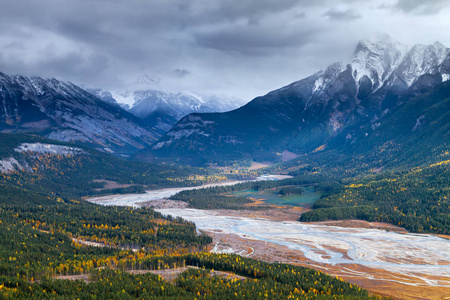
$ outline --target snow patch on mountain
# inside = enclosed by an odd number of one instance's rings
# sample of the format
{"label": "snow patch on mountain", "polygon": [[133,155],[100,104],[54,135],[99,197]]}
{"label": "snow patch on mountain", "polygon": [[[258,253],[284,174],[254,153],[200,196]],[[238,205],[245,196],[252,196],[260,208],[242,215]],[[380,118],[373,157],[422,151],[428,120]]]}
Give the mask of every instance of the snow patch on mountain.
{"label": "snow patch on mountain", "polygon": [[[116,100],[118,103],[123,104],[129,107],[130,108],[132,107],[136,100],[135,101],[134,93],[131,91],[121,90],[123,91],[114,91],[108,92],[111,94],[112,98]],[[102,94],[99,94],[95,95],[98,96],[101,100],[105,96],[101,95],[106,93],[108,91],[102,90],[101,89]]]}
{"label": "snow patch on mountain", "polygon": [[321,90],[321,89],[324,85],[324,79],[325,78],[321,77],[319,78],[315,81],[313,89],[313,93],[317,91]]}
{"label": "snow patch on mountain", "polygon": [[48,144],[38,143],[23,143],[13,150],[20,153],[31,151],[32,152],[43,154],[68,155],[76,155],[85,154],[85,151],[79,148],[61,145]]}
{"label": "snow patch on mountain", "polygon": [[450,78],[450,74],[442,74],[442,81],[444,82],[449,80]]}

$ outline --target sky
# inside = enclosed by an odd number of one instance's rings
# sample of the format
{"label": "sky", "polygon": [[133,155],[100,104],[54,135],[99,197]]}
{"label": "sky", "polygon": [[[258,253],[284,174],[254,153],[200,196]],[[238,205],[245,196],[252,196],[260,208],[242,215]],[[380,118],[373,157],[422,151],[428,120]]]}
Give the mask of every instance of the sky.
{"label": "sky", "polygon": [[450,0],[235,0],[0,0],[0,72],[12,75],[38,76],[58,79],[93,88],[113,90],[159,89],[169,91],[189,91],[199,93],[233,96],[249,100],[312,74],[337,61],[348,62],[359,40],[369,38],[380,33],[385,33],[406,45],[429,44],[438,41],[450,47]]}

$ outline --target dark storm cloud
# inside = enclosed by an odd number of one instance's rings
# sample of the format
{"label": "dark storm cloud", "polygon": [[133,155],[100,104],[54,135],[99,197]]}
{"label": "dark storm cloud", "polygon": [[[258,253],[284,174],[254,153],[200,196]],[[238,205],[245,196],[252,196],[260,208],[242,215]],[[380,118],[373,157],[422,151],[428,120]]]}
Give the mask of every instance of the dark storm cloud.
{"label": "dark storm cloud", "polygon": [[48,68],[47,72],[50,72],[54,74],[65,73],[69,74],[71,78],[74,78],[74,80],[80,80],[86,77],[92,77],[107,71],[109,64],[109,60],[106,56],[99,54],[94,54],[86,57],[80,53],[73,52],[75,53],[69,53],[63,57],[59,57],[42,61],[37,68]]}
{"label": "dark storm cloud", "polygon": [[[397,17],[408,18],[419,13],[442,12],[443,8],[450,0],[435,1],[345,0],[231,0],[227,1],[213,0],[38,0],[0,0],[0,72],[58,78],[76,83],[111,89],[130,88],[137,82],[145,85],[147,81],[138,80],[147,76],[161,78],[161,88],[193,90],[231,91],[236,95],[255,96],[308,75],[337,60],[346,59],[359,38],[366,37],[375,30],[395,29],[397,36],[402,36],[412,27],[400,25]],[[418,24],[426,30],[422,19]],[[384,6],[390,9],[375,9]]]}
{"label": "dark storm cloud", "polygon": [[51,49],[47,49],[47,51],[42,51],[42,58],[33,62],[29,62],[18,59],[11,59],[10,57],[6,57],[0,53],[0,72],[5,72],[11,74],[24,74],[30,76],[37,76],[61,78],[62,75],[66,80],[82,82],[88,82],[90,78],[93,78],[99,76],[105,76],[109,65],[109,60],[106,56],[99,54],[94,54],[87,56],[78,52],[69,52],[64,55],[55,54]]}
{"label": "dark storm cloud", "polygon": [[[131,0],[123,1],[89,0],[71,1],[67,0],[53,1],[46,0],[40,1],[29,0],[15,1],[7,1],[0,2],[0,22],[2,29],[9,28],[9,32],[17,31],[24,35],[29,34],[41,43],[48,41],[49,45],[40,45],[45,48],[51,48],[54,43],[61,44],[56,52],[26,53],[31,57],[29,62],[21,62],[17,59],[17,70],[26,74],[48,73],[55,72],[55,76],[75,80],[81,77],[80,72],[87,71],[86,77],[97,70],[101,72],[110,67],[112,72],[131,72],[132,69],[144,72],[171,72],[183,59],[198,56],[202,49],[215,49],[223,52],[238,53],[245,55],[262,55],[292,47],[300,47],[311,40],[312,28],[292,29],[272,17],[288,11],[294,11],[289,18],[305,18],[305,10],[312,5],[310,1],[286,0],[213,1],[209,0],[192,1],[178,0],[151,1]],[[15,55],[11,52],[0,61],[0,67],[11,69],[11,60],[7,57]],[[28,51],[38,51],[36,46],[33,50],[29,44]],[[273,29],[271,21],[276,21]],[[101,61],[92,57],[102,57]],[[77,65],[69,67],[72,62]]]}
{"label": "dark storm cloud", "polygon": [[322,14],[330,19],[341,21],[350,21],[361,18],[361,15],[351,9],[346,10],[344,11],[332,9],[331,9],[326,12],[326,13]]}
{"label": "dark storm cloud", "polygon": [[236,53],[247,55],[273,55],[274,51],[294,47],[301,47],[309,43],[315,32],[311,28],[305,29],[299,28],[295,30],[291,30],[286,28],[268,28],[265,30],[259,30],[258,28],[242,26],[233,26],[228,28],[195,34],[195,41],[202,47],[210,48],[225,52]]}
{"label": "dark storm cloud", "polygon": [[406,13],[412,13],[426,15],[431,15],[439,13],[442,9],[450,5],[450,0],[429,0],[425,1],[421,0],[399,0],[394,8],[402,11]]}
{"label": "dark storm cloud", "polygon": [[[123,59],[132,60],[146,59],[150,50],[163,48],[166,46],[175,47],[184,42],[200,28],[210,27],[216,24],[223,24],[232,23],[238,20],[246,19],[248,23],[258,25],[260,19],[267,15],[290,9],[299,2],[294,0],[264,1],[257,0],[229,2],[204,0],[195,2],[187,2],[183,0],[149,1],[139,1],[135,0],[123,1],[65,1],[53,2],[50,6],[48,1],[7,1],[0,4],[2,15],[3,24],[11,23],[20,25],[19,27],[33,27],[52,32],[80,44],[86,44],[98,51],[104,52]],[[44,11],[41,6],[46,6]]]}

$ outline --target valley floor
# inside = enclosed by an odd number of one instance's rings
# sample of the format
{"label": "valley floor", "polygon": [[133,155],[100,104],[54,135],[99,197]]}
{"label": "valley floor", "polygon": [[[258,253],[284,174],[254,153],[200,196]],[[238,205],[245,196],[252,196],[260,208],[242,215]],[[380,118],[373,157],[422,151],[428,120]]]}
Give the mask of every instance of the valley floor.
{"label": "valley floor", "polygon": [[[139,205],[149,206],[166,215],[179,216],[189,221],[195,222],[198,228],[213,237],[213,243],[209,248],[210,252],[233,253],[269,262],[282,262],[314,268],[356,284],[375,293],[401,299],[450,299],[450,291],[450,239],[433,235],[408,233],[402,228],[384,223],[372,223],[356,220],[317,222],[319,223],[300,223],[296,221],[306,209],[281,206],[266,210],[203,210],[186,208],[183,202],[164,199],[147,199],[139,199]],[[109,199],[116,205],[136,205],[136,199],[131,199],[134,195],[127,195],[125,200],[113,195]],[[99,201],[92,201],[105,205],[112,205],[106,196]]]}

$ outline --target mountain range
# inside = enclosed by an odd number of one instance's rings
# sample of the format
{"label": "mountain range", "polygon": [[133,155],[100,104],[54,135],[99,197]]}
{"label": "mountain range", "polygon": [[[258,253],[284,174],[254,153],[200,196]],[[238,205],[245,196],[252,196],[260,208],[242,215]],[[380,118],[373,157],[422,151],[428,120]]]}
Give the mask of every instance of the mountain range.
{"label": "mountain range", "polygon": [[162,134],[171,129],[181,118],[192,113],[215,112],[224,112],[233,110],[245,104],[243,100],[235,97],[201,94],[189,92],[176,92],[176,93],[153,89],[147,90],[122,90],[110,92],[102,89],[86,89],[91,93],[97,97],[105,101],[116,104],[144,121],[148,126],[156,128]]}
{"label": "mountain range", "polygon": [[[224,111],[237,108],[242,101],[237,98],[213,96],[200,96],[190,93],[174,93],[152,90],[130,92],[126,91],[111,93],[101,89],[91,90],[85,90],[72,83],[60,81],[56,79],[44,79],[39,77],[11,76],[0,73],[0,132],[7,133],[32,133],[56,140],[70,142],[87,145],[98,150],[124,156],[128,156],[149,146],[174,125],[179,119],[193,112],[218,111]],[[116,99],[124,100],[128,96],[128,102],[133,105],[121,105]]]}
{"label": "mountain range", "polygon": [[152,144],[160,135],[159,131],[147,125],[140,119],[117,106],[101,100],[72,83],[67,83],[54,79],[44,79],[37,77],[9,76],[0,72],[0,131],[4,133],[33,133],[52,139],[88,145],[96,149],[117,154],[127,155]]}
{"label": "mountain range", "polygon": [[[352,144],[364,143],[364,137],[368,137],[374,129],[385,124],[394,111],[407,108],[406,104],[416,97],[428,92],[450,79],[450,49],[438,42],[428,45],[405,46],[386,35],[381,35],[372,39],[359,42],[350,61],[346,64],[336,63],[329,66],[324,70],[253,100],[244,106],[231,112],[192,114],[183,118],[152,147],[140,153],[139,157],[145,159],[179,160],[190,163],[252,159],[260,161],[279,161],[283,158],[289,158]],[[417,130],[421,124],[432,121],[419,114],[409,132]],[[402,119],[395,127],[402,128]],[[416,113],[422,113],[416,109]]]}

